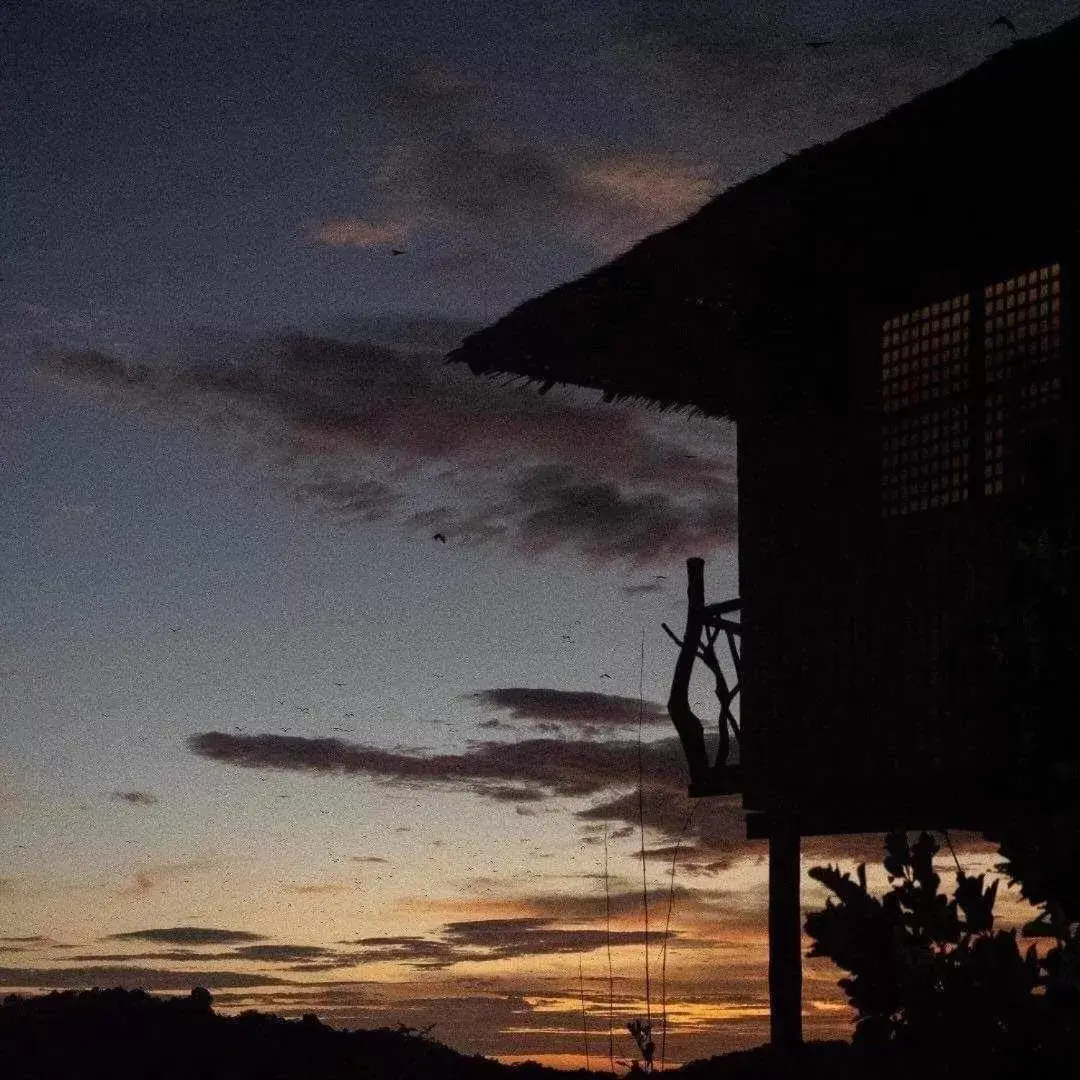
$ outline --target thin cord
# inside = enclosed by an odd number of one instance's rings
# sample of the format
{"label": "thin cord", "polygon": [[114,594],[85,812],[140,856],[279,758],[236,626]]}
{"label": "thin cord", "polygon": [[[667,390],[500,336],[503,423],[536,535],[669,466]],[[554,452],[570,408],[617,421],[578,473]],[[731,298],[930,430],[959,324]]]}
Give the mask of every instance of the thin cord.
{"label": "thin cord", "polygon": [[954,860],[958,873],[963,874],[963,872],[952,843],[947,829],[943,829],[942,833],[945,839]]}
{"label": "thin cord", "polygon": [[608,1020],[610,1071],[615,1074],[614,1043],[614,1035],[613,1026],[614,1022],[613,995],[613,975],[611,941],[611,905],[609,879],[608,842],[609,825],[605,821],[604,840],[604,872],[606,919],[606,941],[609,983]]}
{"label": "thin cord", "polygon": [[587,1019],[583,983],[583,977],[582,962],[579,958],[579,988],[581,1003],[582,1014],[583,1032],[585,1051],[586,1071],[591,1071],[588,1036]]}
{"label": "thin cord", "polygon": [[649,955],[649,920],[646,866],[643,791],[643,718],[644,714],[643,695],[644,643],[645,634],[642,626],[641,639],[639,677],[639,718],[637,747],[638,769],[638,802],[642,873],[642,891],[644,911],[645,986],[646,1006],[646,1018],[651,1027],[651,997]]}
{"label": "thin cord", "polygon": [[669,894],[662,951],[662,1027],[660,1072],[663,1072],[666,1059],[667,1008],[666,965],[674,892],[674,884],[677,859],[682,842],[691,824],[696,806],[691,806],[676,842],[672,859],[669,888]]}

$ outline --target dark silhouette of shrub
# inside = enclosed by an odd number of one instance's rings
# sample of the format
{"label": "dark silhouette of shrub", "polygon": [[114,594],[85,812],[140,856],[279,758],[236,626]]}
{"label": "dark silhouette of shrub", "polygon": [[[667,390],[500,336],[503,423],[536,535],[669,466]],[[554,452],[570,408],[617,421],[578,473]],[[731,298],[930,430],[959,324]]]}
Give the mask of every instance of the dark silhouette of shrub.
{"label": "dark silhouette of shrub", "polygon": [[956,870],[956,884],[951,899],[940,891],[941,879],[932,866],[939,845],[924,831],[913,845],[902,831],[886,838],[884,864],[892,889],[879,899],[868,892],[865,864],[859,866],[855,879],[833,866],[812,868],[809,874],[832,892],[824,910],[808,915],[804,927],[813,940],[809,956],[826,956],[850,974],[839,981],[856,1011],[855,1043],[871,1052],[881,1067],[900,1075],[951,1075],[977,1068],[986,1076],[1019,1076],[1019,1070],[1038,1069],[1042,1075],[1062,1075],[1080,1059],[1080,985],[1075,976],[1080,956],[1075,930],[1057,923],[1045,933],[1064,935],[1041,957],[1034,943],[1022,952],[1015,931],[995,930],[993,909],[998,885]]}

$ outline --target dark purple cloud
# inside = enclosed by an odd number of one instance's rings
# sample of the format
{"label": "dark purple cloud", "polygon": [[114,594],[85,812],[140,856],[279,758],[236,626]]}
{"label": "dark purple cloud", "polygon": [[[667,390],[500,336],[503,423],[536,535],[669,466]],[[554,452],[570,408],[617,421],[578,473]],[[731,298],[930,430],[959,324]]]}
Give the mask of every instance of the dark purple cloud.
{"label": "dark purple cloud", "polygon": [[202,986],[208,989],[282,985],[286,981],[264,974],[218,971],[170,971],[123,965],[109,965],[78,968],[0,968],[0,986],[21,988],[52,989],[73,989],[99,987],[141,988],[150,991],[188,991],[197,986]]}
{"label": "dark purple cloud", "polygon": [[154,928],[112,934],[106,940],[124,941],[128,940],[157,942],[182,945],[225,945],[243,942],[251,942],[263,940],[260,935],[245,931],[207,927],[180,926],[182,927]]}
{"label": "dark purple cloud", "polygon": [[[333,739],[268,734],[246,735],[210,731],[191,736],[187,743],[193,753],[210,760],[247,768],[318,772],[359,776],[388,781],[462,786],[503,799],[508,795],[501,785],[523,785],[532,791],[564,796],[588,796],[631,784],[637,776],[638,748],[635,742],[627,740],[594,741],[540,738],[506,742],[482,742],[458,754],[425,754],[394,751]],[[647,744],[645,764],[651,775],[663,775],[669,788],[674,787],[679,760],[677,739]]]}
{"label": "dark purple cloud", "polygon": [[623,587],[622,591],[624,595],[631,596],[647,595],[663,591],[663,586],[658,579],[650,582],[639,583],[628,585]]}
{"label": "dark purple cloud", "polygon": [[[511,917],[447,922],[438,938],[410,936],[367,937],[344,943],[362,949],[363,962],[397,961],[421,968],[446,968],[462,962],[479,962],[557,954],[586,953],[610,945],[642,945],[645,940],[644,931],[628,931],[612,930],[609,935],[605,928],[567,928],[556,926],[553,917]],[[652,933],[649,940],[659,943],[664,939],[663,933]]]}
{"label": "dark purple cloud", "polygon": [[715,548],[719,540],[735,537],[736,514],[730,491],[719,491],[692,504],[661,491],[629,492],[614,481],[592,481],[559,464],[532,468],[511,487],[511,495],[521,514],[519,545],[532,552],[542,552],[564,546],[575,548],[598,563],[627,557],[639,563],[671,561],[687,553]]}
{"label": "dark purple cloud", "polygon": [[[671,724],[665,706],[652,702],[640,702],[636,699],[585,691],[567,691],[544,688],[496,688],[473,693],[468,699],[488,708],[508,713],[513,720],[552,724],[592,732],[604,729],[637,728],[640,721],[649,726]],[[480,727],[496,727],[498,722],[482,722]]]}
{"label": "dark purple cloud", "polygon": [[274,963],[292,963],[305,961],[324,960],[334,955],[331,951],[318,946],[308,945],[264,943],[237,947],[232,951],[236,958]]}
{"label": "dark purple cloud", "polygon": [[[380,782],[459,787],[497,801],[535,807],[549,796],[591,797],[596,801],[574,812],[585,831],[583,839],[595,846],[602,843],[601,826],[608,825],[610,842],[636,835],[643,821],[647,834],[664,838],[654,854],[657,862],[666,862],[675,840],[683,836],[677,872],[700,876],[717,873],[748,857],[764,857],[768,851],[766,841],[747,841],[741,799],[738,795],[691,800],[687,793],[687,773],[677,738],[656,740],[643,744],[643,783],[639,817],[637,741],[630,740],[530,738],[509,742],[478,742],[460,754],[427,754],[392,751],[330,739],[265,734],[253,735],[207,732],[190,737],[187,744],[194,753],[213,761],[247,768],[304,771],[366,777]],[[874,833],[845,836],[803,838],[803,856],[819,863],[847,859],[877,862],[882,858],[882,837]],[[992,845],[971,834],[954,835],[954,842],[962,851],[995,850]]]}
{"label": "dark purple cloud", "polygon": [[66,959],[85,964],[114,964],[120,962],[129,964],[135,961],[176,962],[191,962],[206,963],[212,961],[224,961],[238,959],[232,951],[220,952],[209,952],[190,949],[163,949],[141,952],[121,952],[70,954]]}
{"label": "dark purple cloud", "polygon": [[[348,520],[399,519],[406,528],[426,535],[438,530],[453,542],[502,542],[531,554],[563,548],[593,561],[667,562],[692,554],[705,554],[735,539],[734,430],[722,424],[662,416],[640,408],[602,404],[582,393],[556,391],[545,396],[508,382],[482,381],[426,352],[294,335],[235,349],[211,362],[186,359],[169,367],[127,364],[99,353],[67,353],[44,360],[43,371],[105,391],[122,401],[143,405],[238,435],[245,445],[261,448],[271,475],[297,498]],[[416,508],[416,481],[423,476],[428,507]]]}
{"label": "dark purple cloud", "polygon": [[524,125],[507,125],[496,90],[446,66],[410,65],[383,89],[392,132],[377,185],[379,220],[408,222],[413,229],[453,228],[480,246],[505,246],[510,239],[536,242],[544,237],[570,240],[595,252],[611,253],[697,209],[713,191],[710,169],[681,155],[662,155],[640,148],[536,137]]}
{"label": "dark purple cloud", "polygon": [[201,963],[246,961],[277,965],[290,965],[290,971],[295,969],[292,965],[305,964],[311,970],[315,964],[322,970],[353,967],[360,961],[357,955],[319,946],[282,943],[264,943],[238,946],[225,951],[211,952],[189,949],[166,949],[133,953],[90,953],[69,956],[69,961],[87,964],[129,965],[136,961]]}
{"label": "dark purple cloud", "polygon": [[135,790],[118,791],[111,792],[110,798],[114,800],[126,803],[135,806],[152,806],[157,804],[158,800],[157,796],[150,792]]}

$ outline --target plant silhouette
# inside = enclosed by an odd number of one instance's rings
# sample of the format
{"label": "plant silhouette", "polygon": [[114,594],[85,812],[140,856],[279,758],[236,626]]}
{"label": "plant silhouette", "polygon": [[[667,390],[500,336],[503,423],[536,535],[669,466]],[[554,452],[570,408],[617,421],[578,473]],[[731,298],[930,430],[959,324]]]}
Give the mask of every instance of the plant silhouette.
{"label": "plant silhouette", "polygon": [[855,879],[833,866],[811,868],[809,874],[832,892],[824,910],[809,914],[804,927],[814,941],[809,956],[826,956],[850,974],[839,980],[857,1014],[854,1042],[875,1054],[882,1066],[902,1075],[949,1075],[978,1066],[991,1076],[1012,1075],[1010,1070],[1038,1066],[1047,1075],[1064,1075],[1080,1050],[1080,985],[1073,974],[1079,969],[1076,928],[1053,922],[1045,934],[1064,934],[1043,956],[1034,943],[1022,952],[1016,931],[994,929],[994,907],[998,884],[957,870],[953,896],[944,895],[933,862],[939,845],[924,831],[912,845],[903,831],[895,831],[885,839],[884,867],[892,887],[881,899],[869,893],[865,864],[859,865]]}

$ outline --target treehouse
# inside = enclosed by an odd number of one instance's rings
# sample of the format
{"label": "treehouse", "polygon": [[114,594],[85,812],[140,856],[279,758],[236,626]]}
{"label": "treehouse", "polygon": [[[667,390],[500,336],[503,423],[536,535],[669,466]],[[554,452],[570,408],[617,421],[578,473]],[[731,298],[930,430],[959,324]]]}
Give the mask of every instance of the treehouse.
{"label": "treehouse", "polygon": [[[1018,714],[1047,726],[1047,710],[1004,710],[1000,624],[1016,606],[1016,553],[1042,522],[1066,520],[1077,508],[1076,280],[1080,218],[1080,161],[1070,136],[1080,98],[1080,19],[1037,39],[1017,42],[970,72],[827,144],[812,147],[720,195],[686,221],[648,238],[605,266],[526,304],[464,342],[452,356],[478,373],[514,373],[543,384],[567,383],[598,389],[609,399],[632,399],[734,419],[738,431],[740,718],[738,766],[690,760],[693,793],[741,793],[751,836],[767,836],[797,862],[799,836],[894,828],[988,827],[1035,799],[1072,799],[1075,751],[1018,727]],[[774,891],[772,927],[797,948],[797,898]],[[734,612],[696,597],[692,571],[690,608],[707,637]]]}

